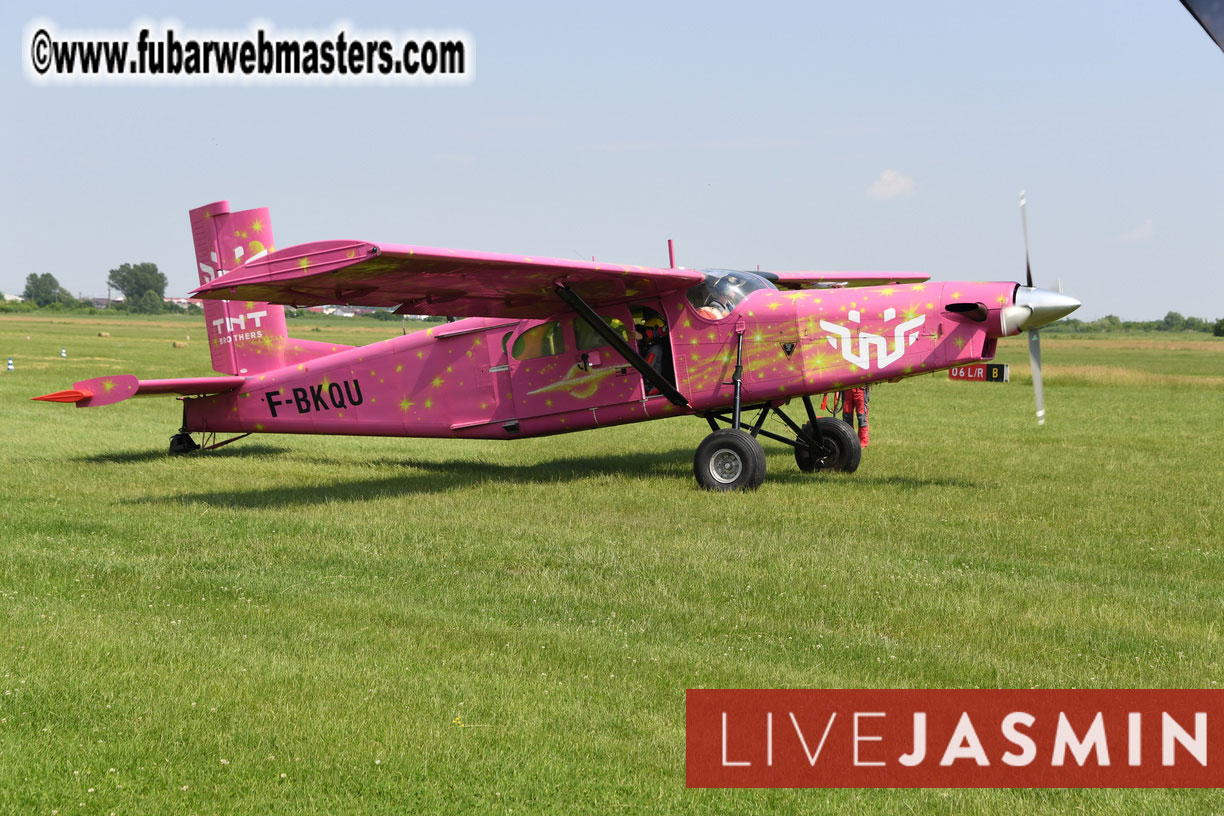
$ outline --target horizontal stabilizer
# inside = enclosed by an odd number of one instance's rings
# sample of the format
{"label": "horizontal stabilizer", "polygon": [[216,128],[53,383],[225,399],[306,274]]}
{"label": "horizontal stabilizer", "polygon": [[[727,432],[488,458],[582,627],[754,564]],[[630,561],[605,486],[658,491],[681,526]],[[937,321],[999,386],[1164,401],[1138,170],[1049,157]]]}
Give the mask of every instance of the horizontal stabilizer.
{"label": "horizontal stabilizer", "polygon": [[246,378],[238,376],[140,380],[132,375],[111,375],[75,383],[73,388],[31,398],[51,402],[73,403],[80,407],[95,407],[116,403],[134,396],[148,396],[164,394],[176,394],[182,396],[195,396],[226,392],[241,387]]}

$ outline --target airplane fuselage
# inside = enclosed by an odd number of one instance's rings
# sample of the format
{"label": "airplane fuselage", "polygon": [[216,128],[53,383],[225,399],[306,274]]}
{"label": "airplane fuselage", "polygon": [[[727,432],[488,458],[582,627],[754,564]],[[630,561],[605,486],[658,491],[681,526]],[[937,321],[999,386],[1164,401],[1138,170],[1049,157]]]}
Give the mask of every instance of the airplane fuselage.
{"label": "airplane fuselage", "polygon": [[1000,312],[1013,302],[1015,283],[930,282],[872,287],[751,292],[728,316],[715,320],[703,315],[681,293],[597,309],[609,324],[632,327],[631,306],[646,306],[666,316],[675,386],[690,404],[678,407],[661,394],[650,395],[641,375],[612,347],[592,335],[572,311],[548,320],[470,318],[252,375],[237,390],[185,400],[185,429],[194,432],[249,432],[503,439],[547,435],[729,408],[733,401],[732,375],[742,332],[744,404],[782,402],[797,396],[819,394],[876,381],[897,379],[993,358],[997,337],[1012,334]]}

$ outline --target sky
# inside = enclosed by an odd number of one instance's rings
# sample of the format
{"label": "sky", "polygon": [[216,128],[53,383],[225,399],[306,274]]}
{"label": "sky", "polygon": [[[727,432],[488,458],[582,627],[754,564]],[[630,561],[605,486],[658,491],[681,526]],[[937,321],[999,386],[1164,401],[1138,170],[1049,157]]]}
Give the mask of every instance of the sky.
{"label": "sky", "polygon": [[[20,294],[27,274],[49,272],[74,294],[105,295],[107,271],[125,262],[154,262],[169,277],[168,295],[184,295],[197,284],[187,210],[223,198],[237,209],[270,206],[277,246],[341,238],[667,266],[667,238],[675,239],[677,264],[693,268],[918,270],[937,280],[1023,280],[1025,262],[1017,193],[1026,188],[1034,281],[1080,298],[1080,318],[1158,319],[1171,310],[1215,320],[1224,312],[1224,55],[1177,0],[1048,2],[704,3],[371,3],[206,3],[173,12],[154,2],[68,3],[15,1],[0,9],[3,184],[0,221],[6,254],[0,289]],[[327,29],[340,19],[362,30],[464,30],[474,77],[466,86],[42,87],[29,83],[22,67],[22,36],[38,17],[66,30],[127,30],[136,19],[175,20],[189,30],[241,30],[259,18],[281,29]]]}

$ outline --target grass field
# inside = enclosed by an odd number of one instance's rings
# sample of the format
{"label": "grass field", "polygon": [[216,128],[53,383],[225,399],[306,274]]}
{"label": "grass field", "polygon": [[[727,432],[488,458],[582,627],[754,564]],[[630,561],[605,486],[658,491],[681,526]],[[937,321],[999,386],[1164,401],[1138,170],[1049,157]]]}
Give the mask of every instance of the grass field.
{"label": "grass field", "polygon": [[[91,411],[27,400],[106,372],[158,377],[210,374],[202,320],[0,317],[0,358],[15,357],[16,372],[0,374],[4,424],[0,454],[0,609],[0,813],[637,812],[1221,812],[1224,798],[1212,791],[687,790],[684,785],[684,689],[706,687],[1205,687],[1224,684],[1224,545],[1224,341],[1202,336],[1044,339],[1048,425],[1035,426],[1024,339],[1002,342],[999,360],[1013,364],[1010,385],[951,383],[941,374],[872,389],[872,443],[853,477],[801,475],[788,448],[766,441],[769,475],[757,494],[716,496],[695,489],[691,455],[709,428],[691,417],[517,443],[257,436],[206,456],[170,458],[164,452],[180,416],[174,399],[138,399]],[[398,324],[290,321],[296,335],[365,343],[399,332]]]}

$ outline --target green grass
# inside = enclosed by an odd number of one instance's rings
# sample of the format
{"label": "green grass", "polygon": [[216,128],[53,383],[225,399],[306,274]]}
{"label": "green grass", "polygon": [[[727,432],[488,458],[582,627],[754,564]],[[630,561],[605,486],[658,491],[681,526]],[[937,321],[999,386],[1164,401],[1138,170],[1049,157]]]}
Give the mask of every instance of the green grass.
{"label": "green grass", "polygon": [[[684,788],[684,689],[698,687],[1217,687],[1224,682],[1221,645],[1224,424],[1224,341],[1045,338],[1048,425],[1035,427],[1024,340],[1002,342],[999,359],[1014,364],[1010,385],[954,383],[941,374],[872,389],[872,443],[853,477],[805,476],[787,448],[767,442],[769,476],[754,495],[707,495],[691,479],[692,452],[709,429],[691,417],[513,443],[258,436],[203,457],[168,458],[163,451],[180,418],[173,399],[138,399],[91,411],[27,400],[109,371],[165,378],[209,373],[202,323],[179,318],[101,321],[0,317],[0,359],[13,354],[18,370],[0,375],[5,420],[0,459],[0,812],[67,813],[633,812],[1202,812],[1224,808],[1214,791],[721,791]],[[296,334],[361,344],[398,333],[398,324],[291,321]]]}

